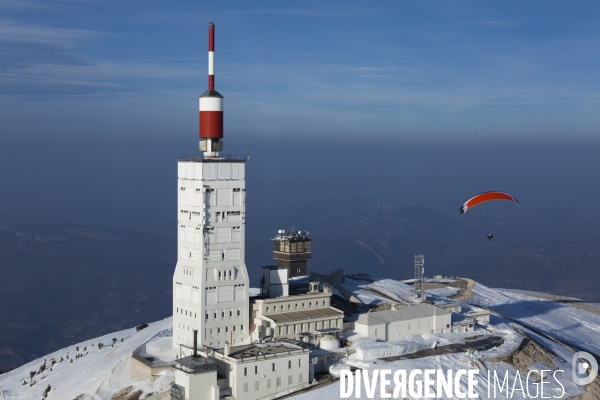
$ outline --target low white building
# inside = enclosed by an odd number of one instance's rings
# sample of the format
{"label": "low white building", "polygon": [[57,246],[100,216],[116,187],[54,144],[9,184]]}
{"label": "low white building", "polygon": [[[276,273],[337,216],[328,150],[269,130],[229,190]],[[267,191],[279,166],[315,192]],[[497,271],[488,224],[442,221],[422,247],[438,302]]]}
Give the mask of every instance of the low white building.
{"label": "low white building", "polygon": [[265,400],[272,399],[306,388],[314,378],[314,369],[310,362],[310,351],[297,345],[285,343],[268,343],[264,344],[252,344],[230,347],[227,343],[224,349],[212,349],[202,348],[195,358],[193,349],[182,346],[183,354],[192,354],[175,361],[175,382],[171,390],[171,399],[176,400],[217,400],[223,397],[247,400]]}
{"label": "low white building", "polygon": [[392,340],[410,335],[429,333],[440,333],[450,332],[451,326],[451,312],[447,310],[441,309],[429,304],[422,304],[420,305],[402,307],[384,311],[369,312],[361,315],[355,323],[355,330],[362,335],[384,341]]}
{"label": "low white building", "polygon": [[311,281],[309,293],[304,294],[267,298],[251,298],[252,313],[251,320],[257,328],[259,338],[269,337],[278,338],[287,338],[305,341],[316,339],[323,334],[329,334],[340,338],[343,327],[343,312],[331,306],[331,288],[325,284],[322,291],[319,290],[319,284]]}
{"label": "low white building", "polygon": [[[436,304],[436,307],[440,308],[460,314],[467,318],[471,319],[473,323],[481,325],[488,325],[490,318],[490,311],[485,309],[480,308],[471,306],[464,306],[459,304],[451,303],[447,303],[443,304]],[[469,327],[473,329],[473,326]],[[456,318],[457,322],[459,320]]]}
{"label": "low white building", "polygon": [[469,309],[463,312],[465,316],[474,320],[477,324],[481,325],[485,325],[489,324],[490,318],[490,311],[485,309],[473,307],[469,307]]}
{"label": "low white building", "polygon": [[171,387],[171,400],[192,400],[196,399],[211,400],[218,400],[220,397],[220,389],[217,383],[217,363],[207,357],[198,355],[190,355],[176,361],[174,365],[175,371],[175,383]]}
{"label": "low white building", "polygon": [[248,400],[273,398],[299,390],[309,385],[313,378],[310,374],[309,351],[298,346],[285,343],[267,343],[233,347],[216,350],[213,355],[218,365],[218,374],[228,386],[220,389],[228,389],[234,398]]}

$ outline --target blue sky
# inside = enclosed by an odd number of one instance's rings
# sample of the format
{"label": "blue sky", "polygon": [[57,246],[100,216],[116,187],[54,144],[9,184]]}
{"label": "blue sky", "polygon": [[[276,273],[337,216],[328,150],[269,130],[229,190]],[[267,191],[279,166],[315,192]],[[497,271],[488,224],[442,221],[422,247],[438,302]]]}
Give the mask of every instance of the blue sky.
{"label": "blue sky", "polygon": [[225,137],[289,138],[301,136],[309,138],[387,140],[420,139],[424,140],[493,139],[528,140],[594,140],[600,131],[600,18],[600,4],[596,1],[466,1],[304,2],[96,1],[5,0],[0,2],[0,125],[3,135],[26,137],[112,136],[129,138],[197,135],[197,96],[206,89],[207,21],[216,22],[216,89],[225,96]]}

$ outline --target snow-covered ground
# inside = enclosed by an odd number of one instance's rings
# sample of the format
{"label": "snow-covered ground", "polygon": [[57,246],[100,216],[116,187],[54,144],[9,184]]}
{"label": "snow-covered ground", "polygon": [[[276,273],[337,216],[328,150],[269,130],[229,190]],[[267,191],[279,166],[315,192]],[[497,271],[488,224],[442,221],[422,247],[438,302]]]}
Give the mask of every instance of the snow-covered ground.
{"label": "snow-covered ground", "polygon": [[506,294],[514,293],[518,293],[526,295],[529,295],[533,297],[539,297],[546,298],[554,300],[554,299],[559,300],[567,300],[582,301],[576,298],[563,296],[559,296],[547,293],[523,290],[519,289],[501,288],[496,288],[494,289]]}
{"label": "snow-covered ground", "polygon": [[[372,372],[376,369],[404,370],[419,369],[436,369],[450,370],[483,368],[478,377],[477,391],[482,399],[487,399],[487,368],[503,377],[508,371],[512,383],[518,373],[513,365],[503,362],[490,362],[502,355],[512,353],[521,342],[523,336],[514,329],[519,328],[548,350],[558,355],[554,361],[565,373],[561,380],[568,396],[583,393],[583,387],[576,386],[570,379],[572,353],[569,349],[526,328],[530,327],[600,354],[600,316],[560,303],[504,290],[492,289],[477,283],[473,288],[473,302],[494,310],[524,324],[525,328],[504,318],[493,316],[489,325],[467,333],[446,333],[415,335],[387,342],[381,342],[360,335],[353,331],[345,331],[345,337],[352,342],[352,347],[340,349],[349,356],[331,370],[338,375],[340,370],[355,367]],[[168,390],[173,380],[173,371],[166,371],[154,382],[131,379],[129,373],[132,352],[145,343],[141,355],[154,357],[159,361],[169,362],[175,359],[177,353],[172,347],[171,317],[151,324],[139,332],[134,328],[114,333],[68,347],[31,362],[15,370],[0,376],[0,399],[40,399],[49,384],[52,390],[48,399],[83,400],[88,399],[109,400],[116,392],[130,387],[132,392],[140,391],[142,400],[151,393],[160,393]],[[405,303],[413,298],[412,287],[392,279],[357,280],[347,278],[342,286],[366,303]],[[469,354],[464,352],[385,362],[382,358],[408,354],[435,347],[467,342],[470,336],[502,336],[504,343],[498,347]],[[341,397],[339,381],[298,395],[294,399],[307,400]],[[443,288],[426,291],[435,299],[448,302],[445,297],[457,293],[455,288]],[[559,395],[561,390],[554,380],[549,380],[545,387],[549,395]],[[556,369],[536,362],[531,368]],[[511,398],[505,394],[496,394],[498,399]],[[536,387],[531,383],[528,388],[534,392]],[[375,398],[380,396],[378,385]],[[519,392],[512,398],[519,398]],[[41,371],[45,359],[45,368]]]}
{"label": "snow-covered ground", "polygon": [[450,287],[444,287],[446,288],[441,288],[429,289],[425,290],[425,293],[430,294],[431,294],[442,297],[450,297],[455,295],[459,293],[459,289],[458,288]]}
{"label": "snow-covered ground", "polygon": [[[414,335],[386,342],[379,341],[360,335],[353,331],[347,332],[347,339],[354,345],[349,349],[355,353],[349,357],[349,362],[356,361],[371,361],[383,358],[414,353],[418,351],[456,343],[465,343],[466,338],[477,336],[490,336],[490,331],[482,329],[478,329],[474,331],[461,333],[445,333]],[[483,358],[505,354],[513,350],[521,342],[521,336],[507,325],[502,325],[495,328],[492,333],[503,338],[505,343],[499,347],[480,352],[479,356]]]}
{"label": "snow-covered ground", "polygon": [[495,310],[506,317],[537,329],[567,343],[572,343],[594,354],[600,354],[600,316],[571,306],[567,304],[529,296],[520,293],[510,292],[504,292],[476,283],[472,290],[475,294],[473,301],[484,306]]}
{"label": "snow-covered ground", "polygon": [[344,283],[340,284],[343,287],[354,294],[361,301],[366,304],[393,303],[391,302],[402,303],[407,303],[410,299],[414,297],[412,287],[401,282],[395,280],[383,278],[373,278],[375,282],[370,282],[363,280],[357,280],[346,277]]}
{"label": "snow-covered ground", "polygon": [[[451,283],[456,282],[456,280],[448,278],[425,278],[424,277],[423,282],[430,283]],[[408,279],[406,280],[405,280],[400,281],[407,284],[411,284],[415,282],[415,279]]]}
{"label": "snow-covered ground", "polygon": [[[114,393],[110,389],[125,383],[134,385],[136,390],[141,390],[145,393],[157,392],[163,390],[172,381],[172,377],[161,378],[154,382],[129,380],[129,357],[135,349],[160,332],[171,328],[172,318],[152,323],[146,328],[138,332],[133,328],[113,333],[64,348],[0,376],[0,399],[41,399],[44,391],[50,385],[52,389],[48,399],[109,399]],[[46,367],[43,372],[37,374],[45,360]],[[99,350],[99,343],[105,345]],[[32,371],[37,373],[30,377]],[[57,363],[52,365],[53,358]],[[113,338],[117,340],[113,346]],[[76,354],[83,354],[79,358]]]}

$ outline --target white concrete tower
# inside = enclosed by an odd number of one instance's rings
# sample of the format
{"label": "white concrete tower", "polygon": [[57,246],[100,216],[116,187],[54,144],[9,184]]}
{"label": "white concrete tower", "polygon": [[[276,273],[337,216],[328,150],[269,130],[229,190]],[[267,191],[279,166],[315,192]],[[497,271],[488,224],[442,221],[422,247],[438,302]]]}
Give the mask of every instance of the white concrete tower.
{"label": "white concrete tower", "polygon": [[[204,154],[178,156],[178,257],[173,280],[173,346],[193,343],[193,330],[198,329],[200,343],[205,346],[223,347],[226,341],[232,344],[238,343],[249,335],[249,280],[245,264],[245,168],[246,156],[219,155],[217,147],[207,146]],[[200,138],[210,136],[201,130],[214,128],[213,124],[200,123]],[[214,38],[214,24],[209,23],[209,38]],[[214,43],[208,47],[214,49]],[[209,56],[209,62],[215,59]]]}

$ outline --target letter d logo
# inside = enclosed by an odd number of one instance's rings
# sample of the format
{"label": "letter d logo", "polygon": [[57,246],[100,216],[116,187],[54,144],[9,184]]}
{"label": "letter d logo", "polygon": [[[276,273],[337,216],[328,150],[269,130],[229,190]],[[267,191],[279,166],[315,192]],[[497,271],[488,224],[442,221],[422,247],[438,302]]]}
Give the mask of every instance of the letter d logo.
{"label": "letter d logo", "polygon": [[583,352],[577,352],[573,355],[572,360],[572,378],[574,382],[578,385],[586,385],[592,382],[596,377],[598,373],[598,364],[595,358],[591,354],[581,351]]}

